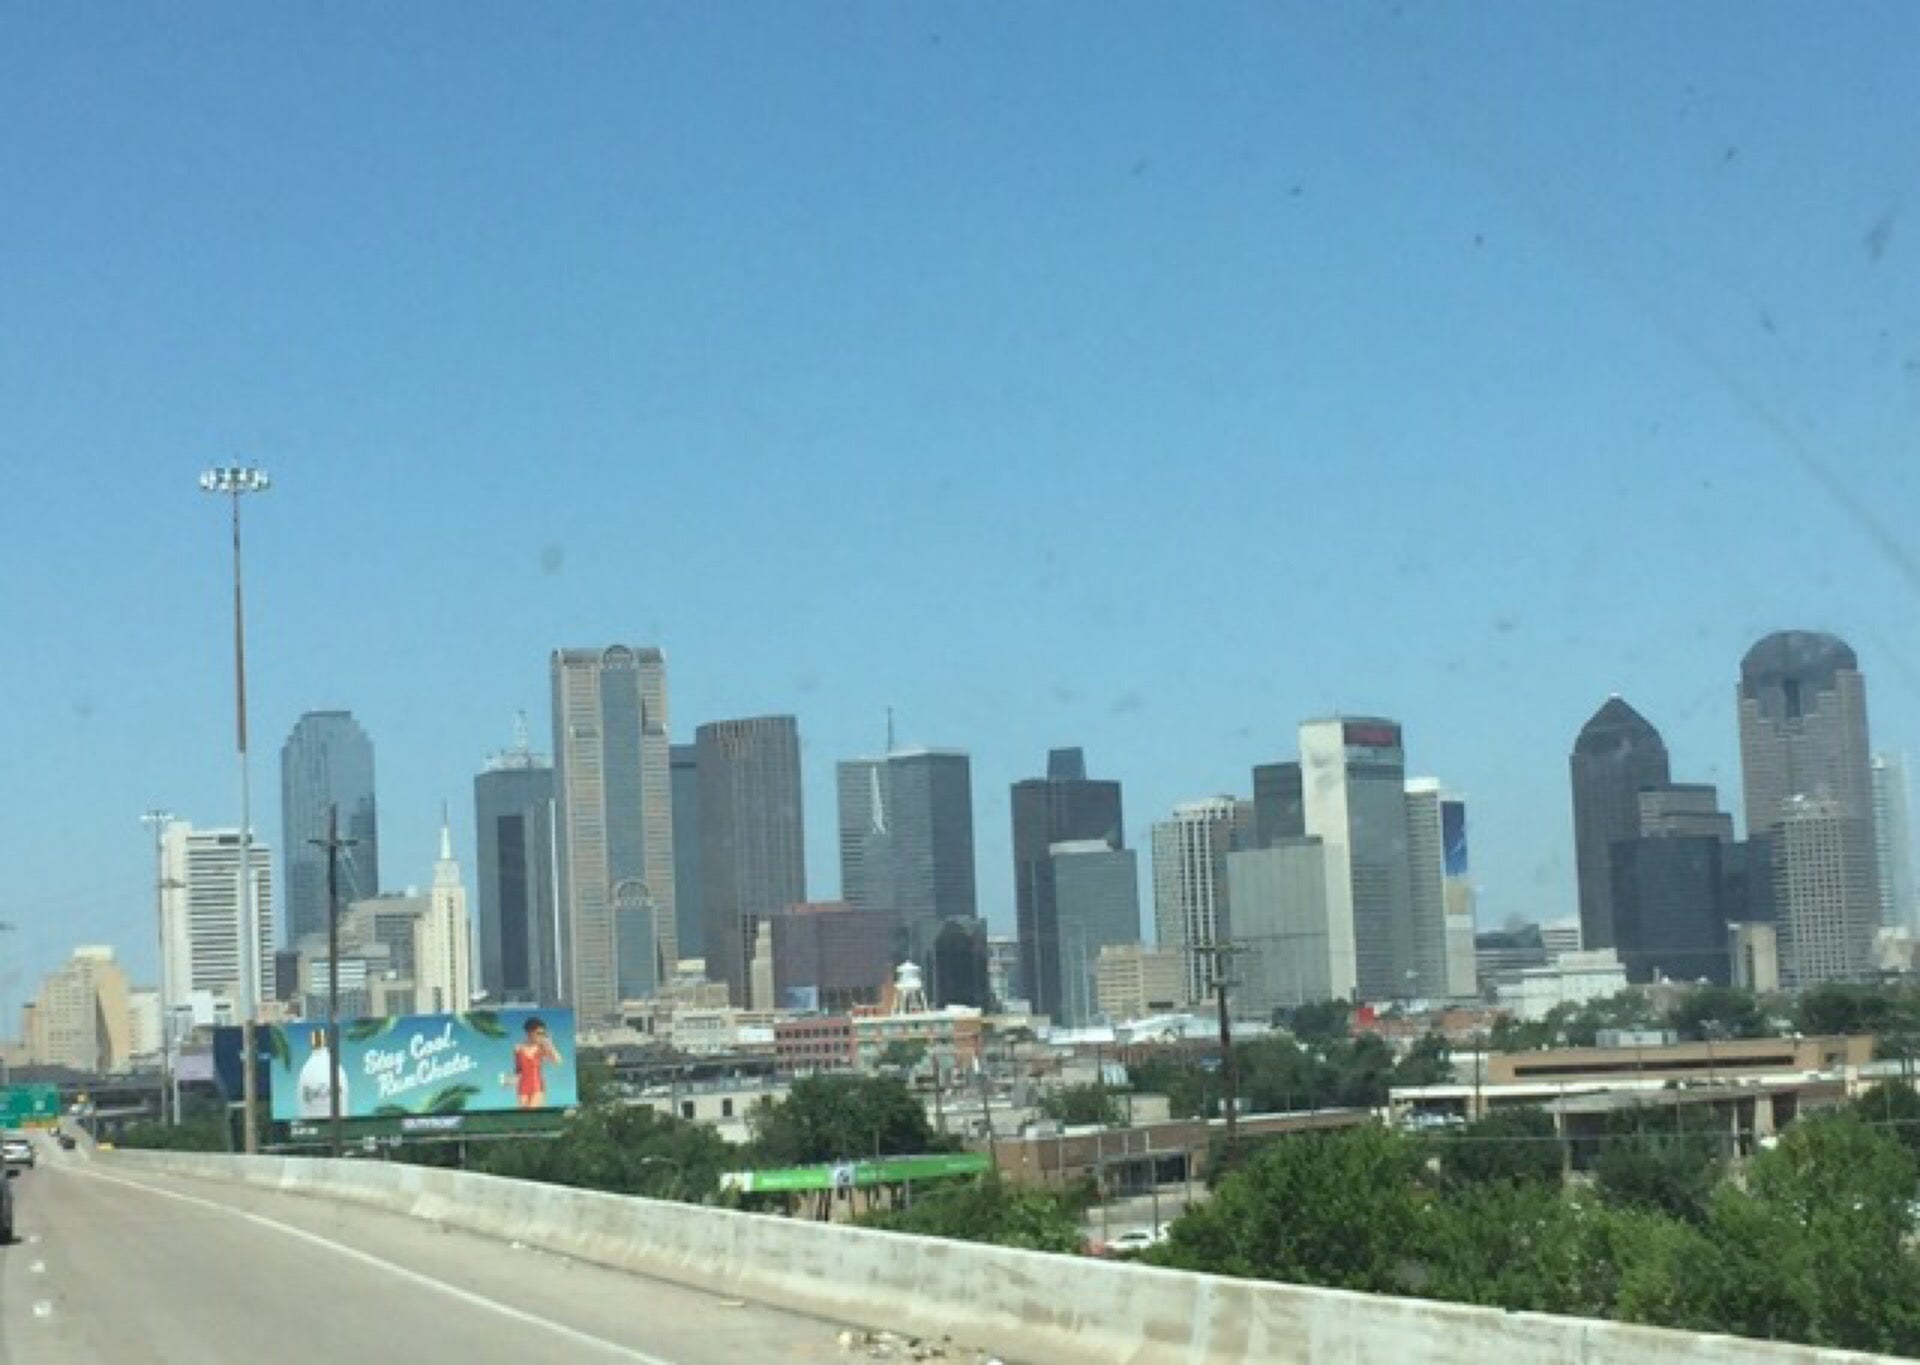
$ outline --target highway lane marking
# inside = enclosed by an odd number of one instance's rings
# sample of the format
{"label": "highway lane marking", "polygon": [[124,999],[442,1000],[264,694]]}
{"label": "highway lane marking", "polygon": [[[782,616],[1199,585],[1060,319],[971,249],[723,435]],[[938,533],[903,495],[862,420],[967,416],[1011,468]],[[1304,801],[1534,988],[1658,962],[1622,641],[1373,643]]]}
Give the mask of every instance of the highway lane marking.
{"label": "highway lane marking", "polygon": [[[643,1365],[675,1365],[669,1361],[621,1345],[540,1316],[501,1303],[372,1254],[277,1220],[194,1196],[95,1171],[75,1169],[72,1173],[87,1179],[104,1181],[235,1217],[331,1251],[346,1258],[528,1326],[549,1331],[573,1343]],[[42,1317],[41,1306],[36,1303],[35,1312]],[[50,1314],[51,1303],[44,1305]]]}
{"label": "highway lane marking", "polygon": [[46,1318],[51,1316],[53,1308],[52,1302],[48,1300],[39,1300],[34,1303],[33,1308],[34,1315],[38,1318]]}
{"label": "highway lane marking", "polygon": [[30,1273],[37,1274],[44,1274],[46,1266],[44,1260],[36,1260],[30,1264],[29,1269]]}

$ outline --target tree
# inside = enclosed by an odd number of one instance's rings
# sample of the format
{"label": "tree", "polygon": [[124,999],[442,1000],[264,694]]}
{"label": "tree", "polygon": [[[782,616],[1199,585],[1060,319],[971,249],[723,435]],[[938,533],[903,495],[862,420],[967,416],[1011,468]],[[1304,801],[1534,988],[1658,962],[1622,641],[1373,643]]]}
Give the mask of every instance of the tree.
{"label": "tree", "polygon": [[1610,1205],[1659,1212],[1697,1224],[1704,1223],[1714,1191],[1722,1177],[1726,1138],[1714,1113],[1699,1107],[1679,1107],[1670,1113],[1649,1109],[1617,1114],[1610,1120],[1593,1168],[1597,1193]]}
{"label": "tree", "polygon": [[773,1166],[816,1164],[880,1155],[924,1153],[938,1148],[924,1109],[902,1082],[891,1078],[841,1074],[808,1076],[795,1081],[784,1101],[763,1101],[751,1114],[754,1158],[759,1164]]}
{"label": "tree", "polygon": [[[1920,1350],[1920,1263],[1911,1247],[1916,1171],[1914,1159],[1896,1138],[1863,1122],[1855,1112],[1802,1119],[1787,1130],[1776,1147],[1754,1159],[1748,1178],[1750,1196],[1766,1216],[1792,1230],[1809,1285],[1815,1319],[1805,1340],[1855,1349],[1909,1354]],[[1734,1202],[1725,1192],[1715,1211]]]}
{"label": "tree", "polygon": [[1038,1107],[1042,1115],[1065,1125],[1076,1126],[1091,1125],[1122,1126],[1126,1122],[1125,1109],[1121,1095],[1104,1085],[1084,1084],[1064,1087],[1050,1092],[1041,1097]]}
{"label": "tree", "polygon": [[1564,1151],[1551,1116],[1541,1108],[1528,1106],[1494,1109],[1481,1119],[1437,1140],[1441,1178],[1450,1189],[1475,1188],[1508,1183],[1536,1183],[1558,1187],[1562,1181]]}
{"label": "tree", "polygon": [[1287,1022],[1291,1032],[1301,1043],[1324,1045],[1343,1040],[1349,1036],[1352,1005],[1347,1000],[1310,1001],[1295,1008]]}
{"label": "tree", "polygon": [[1429,1196],[1419,1181],[1420,1151],[1411,1141],[1379,1125],[1369,1124],[1337,1132],[1296,1136],[1277,1143],[1224,1180],[1210,1201],[1189,1208],[1173,1225],[1167,1243],[1146,1253],[1149,1262],[1177,1268],[1376,1292],[1406,1292],[1416,1275],[1409,1270],[1408,1251],[1421,1236]]}
{"label": "tree", "polygon": [[[1133,1092],[1166,1095],[1170,1113],[1175,1118],[1208,1117],[1217,1111],[1222,1085],[1218,1072],[1198,1065],[1183,1056],[1162,1053],[1149,1056],[1129,1066],[1129,1081]],[[1242,1094],[1248,1094],[1242,1074]]]}
{"label": "tree", "polygon": [[1851,1105],[1850,1111],[1862,1121],[1897,1139],[1916,1161],[1920,1163],[1920,1096],[1911,1085],[1903,1081],[1887,1081],[1875,1085],[1862,1093]]}
{"label": "tree", "polygon": [[494,1142],[480,1148],[471,1165],[486,1173],[617,1193],[695,1202],[711,1199],[718,1191],[719,1175],[739,1162],[734,1150],[713,1129],[636,1106],[611,1104],[582,1108],[556,1137]]}
{"label": "tree", "polygon": [[1702,986],[1688,993],[1669,1013],[1669,1023],[1681,1038],[1692,1041],[1728,1038],[1759,1038],[1773,1036],[1776,1030],[1754,994],[1748,990],[1718,986]]}
{"label": "tree", "polygon": [[1452,1193],[1435,1204],[1424,1244],[1425,1284],[1417,1291],[1428,1296],[1508,1309],[1601,1317],[1610,1312],[1617,1296],[1623,1242],[1638,1226],[1601,1205],[1575,1200],[1555,1185],[1537,1181],[1496,1183]]}
{"label": "tree", "polygon": [[1913,1034],[1917,1022],[1914,992],[1867,985],[1826,983],[1801,994],[1795,1010],[1796,1027],[1804,1034],[1840,1035],[1845,1034]]}
{"label": "tree", "polygon": [[1403,1056],[1394,1064],[1390,1082],[1392,1087],[1406,1087],[1446,1084],[1455,1080],[1450,1048],[1444,1036],[1436,1032],[1429,1032],[1415,1042]]}
{"label": "tree", "polygon": [[878,1062],[881,1067],[911,1072],[917,1069],[928,1055],[927,1045],[924,1041],[896,1039],[888,1042],[879,1053]]}
{"label": "tree", "polygon": [[911,1206],[872,1213],[859,1220],[864,1225],[894,1231],[1068,1254],[1080,1252],[1083,1243],[1078,1210],[1066,1195],[1043,1189],[1022,1189],[991,1174],[974,1181],[938,1187],[915,1196]]}

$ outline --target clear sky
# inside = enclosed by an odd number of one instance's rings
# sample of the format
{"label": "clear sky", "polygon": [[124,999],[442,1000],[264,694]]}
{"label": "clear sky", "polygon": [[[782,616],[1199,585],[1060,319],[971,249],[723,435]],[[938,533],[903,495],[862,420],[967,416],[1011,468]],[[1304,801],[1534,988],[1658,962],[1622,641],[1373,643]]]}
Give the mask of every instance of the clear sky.
{"label": "clear sky", "polygon": [[1679,778],[1716,781],[1738,809],[1734,684],[1744,648],[1770,628],[1830,628],[1859,649],[1878,747],[1920,747],[1920,448],[1920,102],[1911,97],[1920,8],[1892,4],[777,4],[11,6],[0,20],[0,726],[0,1009],[80,942],[111,941],[146,979],[154,957],[149,805],[210,825],[236,818],[224,508],[194,487],[204,465],[257,460],[277,485],[247,508],[257,827],[278,844],[278,747],[303,709],[350,706],[377,743],[386,878],[427,883],[443,800],[471,875],[471,777],[523,707],[546,737],[550,648],[623,641],[667,650],[676,738],[704,720],[791,710],[803,729],[811,892],[836,895],[831,765],[881,746],[889,704],[903,740],[972,750],[982,912],[1011,924],[1007,783],[1040,772],[1049,745],[1084,744],[1093,774],[1124,780],[1131,843],[1179,800],[1250,788],[1249,766],[1293,754],[1298,719],[1339,709],[1401,718],[1412,766],[1467,793],[1483,921],[1568,914],[1575,903],[1565,754],[1586,715],[1618,689],[1665,731]]}

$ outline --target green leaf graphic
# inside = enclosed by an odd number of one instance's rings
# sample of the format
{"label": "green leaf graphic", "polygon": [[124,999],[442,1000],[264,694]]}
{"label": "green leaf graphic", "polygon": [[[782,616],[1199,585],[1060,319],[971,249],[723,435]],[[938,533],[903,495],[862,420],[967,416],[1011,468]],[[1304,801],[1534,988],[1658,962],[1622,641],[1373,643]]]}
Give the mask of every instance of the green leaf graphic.
{"label": "green leaf graphic", "polygon": [[463,1023],[475,1032],[491,1039],[503,1039],[508,1037],[508,1031],[500,1021],[498,1013],[491,1011],[474,1011],[461,1016]]}
{"label": "green leaf graphic", "polygon": [[269,1025],[267,1032],[268,1048],[276,1064],[284,1070],[292,1071],[289,1041],[285,1030],[277,1025]]}
{"label": "green leaf graphic", "polygon": [[346,1041],[350,1043],[364,1043],[381,1036],[386,1021],[375,1018],[357,1020],[347,1027],[345,1034]]}
{"label": "green leaf graphic", "polygon": [[389,1103],[377,1107],[374,1112],[374,1117],[401,1117],[408,1116],[412,1113],[405,1105]]}
{"label": "green leaf graphic", "polygon": [[469,1084],[460,1083],[447,1086],[432,1096],[421,1112],[432,1114],[447,1114],[464,1112],[467,1100],[480,1094],[479,1088]]}

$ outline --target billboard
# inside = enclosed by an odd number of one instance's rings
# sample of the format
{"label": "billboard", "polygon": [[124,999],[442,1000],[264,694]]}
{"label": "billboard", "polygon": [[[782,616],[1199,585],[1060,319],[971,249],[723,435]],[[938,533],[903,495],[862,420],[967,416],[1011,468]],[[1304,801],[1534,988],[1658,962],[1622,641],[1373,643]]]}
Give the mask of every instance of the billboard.
{"label": "billboard", "polygon": [[568,1109],[578,1103],[573,1011],[513,1008],[452,1014],[374,1017],[342,1022],[341,1058],[331,1059],[324,1023],[297,1021],[268,1028],[273,1119],[286,1122],[327,1118],[330,1099],[329,1071],[338,1066],[342,1117],[358,1119],[445,1116],[496,1111]]}

